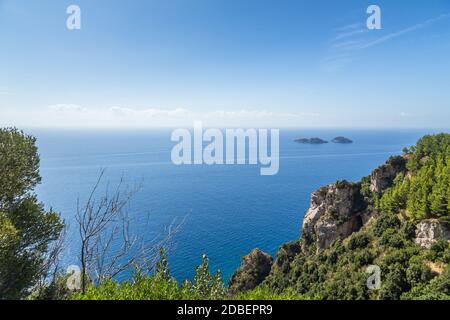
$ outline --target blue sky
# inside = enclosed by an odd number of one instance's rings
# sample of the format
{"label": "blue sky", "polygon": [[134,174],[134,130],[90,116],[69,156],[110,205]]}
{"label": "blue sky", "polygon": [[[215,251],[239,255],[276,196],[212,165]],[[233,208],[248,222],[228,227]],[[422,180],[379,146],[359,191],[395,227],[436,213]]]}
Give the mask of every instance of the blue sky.
{"label": "blue sky", "polygon": [[[185,126],[199,119],[212,126],[333,127],[415,127],[448,128],[450,119],[450,0],[403,1],[311,0],[306,1],[264,0],[164,0],[159,1],[53,0],[28,1],[24,0],[0,0],[0,126],[13,125],[21,127],[136,127]],[[81,30],[69,31],[66,27],[66,7],[76,3],[81,9]],[[367,8],[371,3],[381,7],[382,30],[368,30],[366,26]]]}

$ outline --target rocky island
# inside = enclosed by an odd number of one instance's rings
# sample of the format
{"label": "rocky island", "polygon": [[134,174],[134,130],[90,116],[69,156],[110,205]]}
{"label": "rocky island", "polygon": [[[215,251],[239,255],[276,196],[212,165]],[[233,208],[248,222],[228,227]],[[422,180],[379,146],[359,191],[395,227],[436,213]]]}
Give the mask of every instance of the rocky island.
{"label": "rocky island", "polygon": [[329,142],[322,139],[315,137],[313,138],[300,138],[293,141],[304,144],[324,144]]}
{"label": "rocky island", "polygon": [[340,136],[335,138],[331,141],[334,143],[345,144],[350,144],[354,142],[352,140],[345,137]]}

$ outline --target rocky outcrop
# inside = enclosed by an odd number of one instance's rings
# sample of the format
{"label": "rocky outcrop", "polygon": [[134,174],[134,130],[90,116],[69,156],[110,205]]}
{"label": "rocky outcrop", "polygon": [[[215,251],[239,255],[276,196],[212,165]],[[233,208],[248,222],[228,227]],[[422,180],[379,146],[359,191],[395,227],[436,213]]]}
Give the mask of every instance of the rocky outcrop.
{"label": "rocky outcrop", "polygon": [[257,286],[264,281],[264,280],[269,274],[272,267],[273,262],[273,258],[269,255],[265,253],[258,249],[253,249],[249,254],[243,257],[240,268],[235,271],[230,280],[228,285],[228,289],[230,293],[240,292],[254,289]]}
{"label": "rocky outcrop", "polygon": [[[310,207],[305,216],[303,221],[302,238],[302,249],[307,250],[314,244],[318,251],[327,248],[338,238],[345,238],[357,231],[373,217],[377,214],[373,208],[368,208],[364,198],[361,193],[361,185],[345,181],[341,181],[321,188],[312,194]],[[386,163],[385,163],[373,171],[370,176],[370,192],[379,194],[391,186],[399,173],[406,172],[406,159],[401,156],[391,157]]]}
{"label": "rocky outcrop", "polygon": [[367,206],[361,194],[361,189],[360,184],[353,183],[346,181],[338,181],[340,182],[323,187],[312,193],[310,208],[306,213],[303,221],[302,236],[302,248],[307,251],[315,243],[317,251],[327,248],[338,238],[345,238],[354,232],[358,231],[363,225],[363,215],[367,215],[366,208]]}
{"label": "rocky outcrop", "polygon": [[430,248],[435,241],[440,240],[450,240],[450,230],[437,220],[435,219],[431,219],[429,220],[424,220],[419,223],[416,227],[416,235],[415,242],[421,246],[425,248]]}
{"label": "rocky outcrop", "polygon": [[376,193],[380,193],[386,189],[392,186],[394,180],[397,175],[401,172],[406,172],[406,159],[401,156],[394,156],[396,157],[391,157],[388,161],[373,171],[370,176],[370,191]]}
{"label": "rocky outcrop", "polygon": [[354,142],[352,140],[345,137],[339,136],[340,137],[335,137],[332,141],[333,143],[344,144],[350,144]]}
{"label": "rocky outcrop", "polygon": [[322,139],[316,137],[314,138],[302,138],[294,140],[296,142],[304,144],[325,144],[329,142]]}

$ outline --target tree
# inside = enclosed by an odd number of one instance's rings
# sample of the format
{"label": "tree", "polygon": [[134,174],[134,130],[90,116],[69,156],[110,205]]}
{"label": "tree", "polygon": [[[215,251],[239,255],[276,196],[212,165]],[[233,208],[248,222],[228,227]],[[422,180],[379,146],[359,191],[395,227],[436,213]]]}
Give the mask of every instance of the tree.
{"label": "tree", "polygon": [[0,129],[0,299],[20,299],[29,294],[31,289],[39,283],[43,278],[47,278],[50,264],[56,260],[53,244],[59,239],[64,228],[64,224],[58,214],[52,210],[46,211],[43,204],[39,202],[34,192],[34,188],[41,180],[39,172],[39,156],[37,150],[35,138],[13,128]]}
{"label": "tree", "polygon": [[417,145],[409,150],[407,163],[408,173],[404,176],[399,174],[395,180],[393,186],[385,191],[377,205],[379,209],[393,214],[404,213],[412,219],[417,220],[432,218],[438,218],[442,220],[450,220],[450,206],[449,202],[450,188],[450,134],[439,134],[424,137],[418,141]]}
{"label": "tree", "polygon": [[442,159],[438,159],[436,171],[436,182],[432,188],[432,192],[430,196],[430,207],[432,214],[439,217],[447,215],[448,209],[448,193],[450,182],[450,162],[447,166]]}
{"label": "tree", "polygon": [[220,270],[217,271],[214,275],[210,273],[209,268],[209,260],[207,256],[203,254],[202,259],[202,264],[196,267],[196,274],[192,283],[187,280],[184,284],[184,291],[189,293],[188,295],[196,299],[205,300],[216,300],[221,299],[225,296],[226,292],[222,278]]}

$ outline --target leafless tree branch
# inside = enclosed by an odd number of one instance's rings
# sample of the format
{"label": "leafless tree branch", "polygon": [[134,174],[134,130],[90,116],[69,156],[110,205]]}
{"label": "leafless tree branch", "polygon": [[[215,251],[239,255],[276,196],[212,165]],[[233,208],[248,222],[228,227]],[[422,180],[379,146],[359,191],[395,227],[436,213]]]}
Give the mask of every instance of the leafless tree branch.
{"label": "leafless tree branch", "polygon": [[[76,220],[78,224],[78,230],[81,241],[80,253],[81,271],[81,291],[85,292],[88,281],[99,284],[106,279],[114,278],[121,273],[133,267],[137,267],[142,271],[150,272],[154,267],[161,247],[170,250],[173,237],[184,222],[185,218],[179,223],[173,221],[165,231],[159,234],[152,240],[146,241],[143,233],[131,233],[133,219],[129,214],[129,203],[141,188],[141,184],[131,188],[124,186],[123,176],[112,194],[109,191],[108,183],[105,194],[99,198],[96,197],[106,171],[102,169],[86,203],[82,206],[78,198],[77,203],[77,209]],[[143,226],[148,226],[149,214],[146,218],[147,224]]]}

